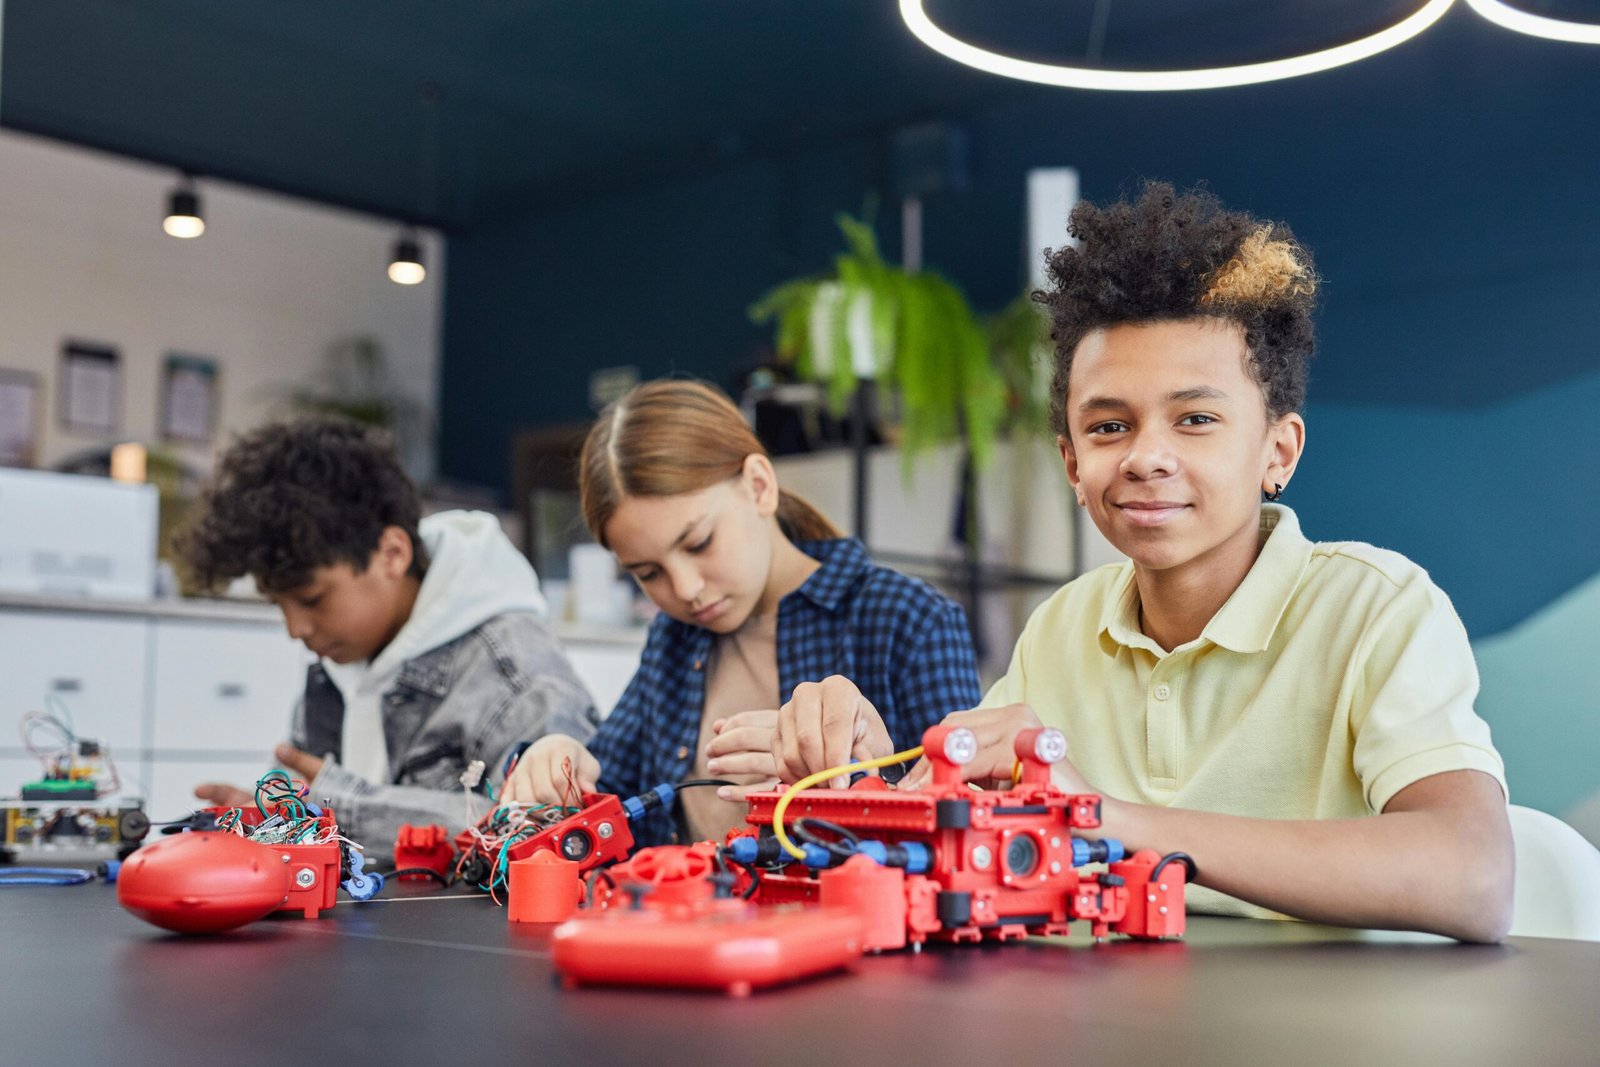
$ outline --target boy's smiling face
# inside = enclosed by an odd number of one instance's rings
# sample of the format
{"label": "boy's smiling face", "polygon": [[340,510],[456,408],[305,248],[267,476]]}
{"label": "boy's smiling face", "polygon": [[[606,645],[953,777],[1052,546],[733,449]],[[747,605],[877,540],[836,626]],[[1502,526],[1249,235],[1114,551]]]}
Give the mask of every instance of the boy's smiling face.
{"label": "boy's smiling face", "polygon": [[1232,574],[1237,582],[1253,560],[1258,546],[1260,494],[1275,483],[1287,484],[1304,442],[1304,422],[1297,413],[1269,420],[1260,385],[1249,375],[1243,329],[1228,320],[1207,317],[1096,329],[1082,339],[1072,361],[1066,408],[1068,437],[1060,441],[1068,478],[1102,534],[1142,570],[1163,572],[1196,567]]}

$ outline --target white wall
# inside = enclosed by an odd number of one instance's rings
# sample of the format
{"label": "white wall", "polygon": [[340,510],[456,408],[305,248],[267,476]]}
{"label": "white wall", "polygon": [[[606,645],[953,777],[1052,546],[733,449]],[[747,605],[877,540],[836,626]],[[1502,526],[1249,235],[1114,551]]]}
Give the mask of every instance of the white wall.
{"label": "white wall", "polygon": [[[1072,577],[1074,536],[1083,536],[1083,569],[1124,559],[1076,507],[1055,445],[1038,435],[999,443],[991,466],[980,475],[980,523],[985,561],[1044,576]],[[903,476],[901,452],[888,447],[869,450],[867,512],[868,544],[873,551],[959,559],[959,549],[952,537],[961,452],[959,446],[950,443],[917,455],[910,482]],[[853,457],[845,450],[778,458],[775,464],[781,486],[804,497],[848,533],[853,494]],[[1028,585],[1010,595],[985,597],[983,629],[992,646],[982,666],[986,677],[1002,672],[1028,614],[1057,587]]]}
{"label": "white wall", "polygon": [[[422,234],[429,276],[421,286],[403,287],[388,281],[384,268],[398,228],[394,223],[202,178],[199,188],[208,229],[201,238],[185,241],[165,236],[159,224],[177,175],[170,170],[0,130],[0,367],[31,371],[39,377],[42,416],[36,462],[44,466],[89,446],[120,440],[158,441],[162,368],[168,351],[208,356],[220,364],[219,444],[275,412],[283,386],[310,381],[320,372],[329,345],[342,338],[366,334],[379,340],[399,385],[432,412],[435,408],[443,280],[442,243],[434,233]],[[58,425],[58,361],[63,342],[68,339],[110,344],[120,350],[122,373],[121,431],[102,438],[66,432]],[[208,464],[213,448],[183,447],[185,457]]]}

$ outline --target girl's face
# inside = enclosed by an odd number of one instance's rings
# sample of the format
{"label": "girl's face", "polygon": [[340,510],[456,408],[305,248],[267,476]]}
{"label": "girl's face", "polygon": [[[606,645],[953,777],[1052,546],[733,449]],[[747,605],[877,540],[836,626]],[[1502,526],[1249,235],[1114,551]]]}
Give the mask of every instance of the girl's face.
{"label": "girl's face", "polygon": [[773,560],[773,538],[782,536],[774,521],[779,493],[772,465],[764,456],[750,455],[739,475],[700,491],[674,496],[624,497],[605,527],[606,540],[622,567],[633,576],[647,596],[671,618],[719,633],[735,632],[757,609],[772,610],[765,595]]}
{"label": "girl's face", "polygon": [[1146,571],[1163,571],[1221,560],[1224,568],[1257,549],[1261,492],[1276,483],[1288,484],[1304,443],[1304,422],[1294,413],[1269,422],[1260,385],[1247,373],[1245,336],[1239,325],[1210,317],[1095,330],[1081,341],[1071,368],[1067,407],[1068,436],[1060,442],[1069,480],[1104,537]]}

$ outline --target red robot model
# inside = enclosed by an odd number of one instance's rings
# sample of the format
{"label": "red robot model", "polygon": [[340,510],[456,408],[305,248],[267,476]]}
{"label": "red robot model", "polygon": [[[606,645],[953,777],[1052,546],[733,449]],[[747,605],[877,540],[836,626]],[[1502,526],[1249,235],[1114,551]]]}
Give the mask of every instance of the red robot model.
{"label": "red robot model", "polygon": [[981,791],[964,782],[961,767],[976,755],[976,737],[964,728],[934,727],[925,733],[922,749],[897,755],[902,760],[925,754],[932,765],[932,782],[922,790],[900,792],[867,777],[848,790],[810,789],[751,795],[748,831],[732,833],[724,846],[707,843],[642,850],[626,863],[594,873],[590,911],[556,928],[552,943],[555,966],[569,984],[696,985],[736,993],[833,969],[867,952],[920,946],[930,938],[958,943],[1069,932],[1072,921],[1086,921],[1097,941],[1111,932],[1145,940],[1181,936],[1184,929],[1184,887],[1194,872],[1189,856],[1141,851],[1127,857],[1120,842],[1085,835],[1100,826],[1100,795],[1066,793],[1052,784],[1050,766],[1065,756],[1067,743],[1058,730],[1034,729],[1017,736],[1015,779],[1009,789]]}

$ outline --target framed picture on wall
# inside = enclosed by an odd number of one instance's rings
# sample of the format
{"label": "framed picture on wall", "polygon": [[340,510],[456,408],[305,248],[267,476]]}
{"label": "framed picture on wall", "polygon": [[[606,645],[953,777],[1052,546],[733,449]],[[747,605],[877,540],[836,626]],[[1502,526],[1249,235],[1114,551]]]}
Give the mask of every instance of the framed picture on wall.
{"label": "framed picture on wall", "polygon": [[37,376],[30,372],[0,368],[0,466],[17,467],[32,467],[36,464],[39,430],[39,393]]}
{"label": "framed picture on wall", "polygon": [[215,433],[218,391],[218,366],[215,360],[205,357],[179,353],[168,353],[163,370],[161,406],[161,433],[165,440],[198,444],[210,443]]}
{"label": "framed picture on wall", "polygon": [[69,341],[63,345],[59,367],[59,420],[63,430],[85,434],[108,434],[120,429],[120,357],[117,349],[111,346]]}

